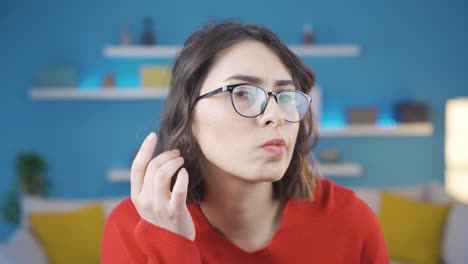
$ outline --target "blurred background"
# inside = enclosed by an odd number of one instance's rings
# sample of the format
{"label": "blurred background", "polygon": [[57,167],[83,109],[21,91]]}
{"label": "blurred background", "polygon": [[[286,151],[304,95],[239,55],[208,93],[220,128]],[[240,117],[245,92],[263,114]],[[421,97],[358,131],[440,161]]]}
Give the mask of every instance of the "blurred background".
{"label": "blurred background", "polygon": [[[435,181],[444,182],[445,105],[448,99],[468,95],[468,30],[468,2],[460,0],[446,1],[374,1],[368,0],[346,1],[210,1],[152,1],[140,0],[68,1],[46,0],[40,1],[0,0],[0,202],[4,203],[26,169],[20,166],[19,153],[36,153],[48,167],[40,172],[50,183],[48,197],[60,199],[83,199],[128,196],[130,186],[121,169],[128,169],[139,146],[149,132],[158,130],[161,112],[164,106],[164,90],[160,88],[142,88],[144,80],[142,65],[171,66],[175,48],[180,47],[191,33],[209,22],[232,18],[241,22],[258,24],[270,28],[287,44],[296,47],[300,57],[317,75],[316,87],[320,92],[314,102],[320,105],[320,124],[322,136],[314,153],[322,158],[335,182],[350,187],[382,188],[421,184]],[[0,222],[0,241],[6,241],[17,229],[3,218]],[[169,51],[131,47],[145,45],[155,47],[169,46]],[[141,89],[148,93],[119,94],[115,91]],[[91,90],[105,92],[93,95],[76,93]],[[399,121],[410,122],[409,126],[398,127]],[[405,113],[412,110],[417,116]],[[332,167],[343,163],[344,167]]]}

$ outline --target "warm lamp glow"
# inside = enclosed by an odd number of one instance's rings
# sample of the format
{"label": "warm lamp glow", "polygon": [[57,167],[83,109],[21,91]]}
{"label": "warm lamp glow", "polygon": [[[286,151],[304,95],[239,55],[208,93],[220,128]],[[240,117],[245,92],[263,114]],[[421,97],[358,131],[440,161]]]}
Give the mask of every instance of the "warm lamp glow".
{"label": "warm lamp glow", "polygon": [[456,98],[448,101],[446,105],[446,120],[445,143],[445,157],[446,171],[445,176],[446,188],[449,193],[460,200],[468,203],[468,98]]}
{"label": "warm lamp glow", "polygon": [[446,174],[446,181],[445,179],[446,188],[447,192],[448,192],[459,200],[468,203],[468,175],[467,171],[466,171],[447,170],[445,176]]}

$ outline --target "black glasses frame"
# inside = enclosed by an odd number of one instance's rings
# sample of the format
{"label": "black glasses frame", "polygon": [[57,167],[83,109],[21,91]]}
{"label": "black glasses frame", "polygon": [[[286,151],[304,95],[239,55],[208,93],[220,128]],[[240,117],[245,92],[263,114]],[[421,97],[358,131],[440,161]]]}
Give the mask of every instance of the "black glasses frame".
{"label": "black glasses frame", "polygon": [[[226,92],[230,92],[230,96],[232,105],[235,111],[240,115],[247,118],[254,118],[259,116],[264,113],[269,101],[268,98],[271,96],[273,96],[277,104],[278,102],[278,96],[285,92],[291,92],[291,91],[299,93],[306,97],[307,101],[308,109],[304,115],[302,116],[300,120],[296,121],[290,121],[285,119],[285,121],[292,123],[296,123],[302,121],[305,116],[309,110],[310,104],[312,100],[310,96],[300,91],[296,90],[288,89],[277,92],[268,92],[259,86],[248,83],[240,83],[238,84],[228,85],[216,89],[212,91],[199,96],[195,101],[194,106],[199,100],[221,93]],[[260,113],[254,116],[247,116],[243,115],[239,112],[235,106],[233,97],[232,95],[235,88],[242,85],[247,85],[256,87],[263,91],[267,96],[266,102],[262,109],[261,109]]]}

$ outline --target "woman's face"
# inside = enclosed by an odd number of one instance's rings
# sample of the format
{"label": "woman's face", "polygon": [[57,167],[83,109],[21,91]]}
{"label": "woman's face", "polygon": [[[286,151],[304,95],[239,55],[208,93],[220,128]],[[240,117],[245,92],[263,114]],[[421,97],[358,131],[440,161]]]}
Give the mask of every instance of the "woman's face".
{"label": "woman's face", "polygon": [[[217,168],[231,175],[251,182],[268,181],[277,181],[281,179],[288,167],[292,156],[299,128],[299,123],[289,123],[284,120],[285,116],[272,95],[269,97],[267,106],[264,113],[254,118],[247,118],[238,114],[232,106],[229,91],[199,100],[195,108],[194,135],[204,155],[203,167]],[[223,86],[241,83],[251,83],[263,88],[266,92],[273,92],[285,89],[295,89],[292,84],[278,86],[274,84],[279,80],[293,80],[277,55],[261,42],[253,41],[244,41],[221,52],[216,58],[203,84],[199,96]],[[285,146],[281,147],[276,146],[262,147],[269,140],[284,140]],[[237,75],[253,76],[261,81],[258,83],[239,77],[232,77]]]}

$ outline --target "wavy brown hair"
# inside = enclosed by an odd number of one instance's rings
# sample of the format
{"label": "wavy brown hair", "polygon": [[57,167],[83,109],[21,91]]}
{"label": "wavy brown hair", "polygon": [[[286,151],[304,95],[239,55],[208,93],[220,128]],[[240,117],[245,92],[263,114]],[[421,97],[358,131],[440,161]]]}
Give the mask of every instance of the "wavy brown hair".
{"label": "wavy brown hair", "polygon": [[[230,47],[243,41],[252,40],[261,42],[272,50],[281,60],[290,73],[296,88],[308,95],[314,84],[315,75],[271,30],[260,26],[229,21],[209,24],[191,35],[185,42],[183,47],[176,57],[173,67],[169,93],[161,119],[158,144],[156,148],[155,155],[171,149],[179,149],[185,161],[184,166],[187,170],[189,175],[189,184],[187,198],[188,203],[199,202],[204,199],[205,186],[200,164],[202,153],[192,131],[193,123],[193,110],[202,85],[217,54]],[[313,200],[313,193],[318,177],[309,162],[308,155],[314,164],[315,160],[312,150],[317,142],[317,135],[311,107],[309,112],[300,123],[298,134],[290,164],[282,179],[273,183],[274,197],[284,202],[289,198]],[[172,187],[175,181],[175,177],[172,178]]]}

